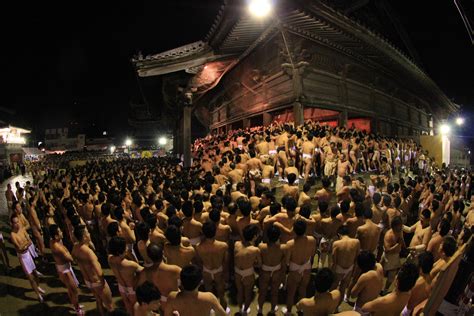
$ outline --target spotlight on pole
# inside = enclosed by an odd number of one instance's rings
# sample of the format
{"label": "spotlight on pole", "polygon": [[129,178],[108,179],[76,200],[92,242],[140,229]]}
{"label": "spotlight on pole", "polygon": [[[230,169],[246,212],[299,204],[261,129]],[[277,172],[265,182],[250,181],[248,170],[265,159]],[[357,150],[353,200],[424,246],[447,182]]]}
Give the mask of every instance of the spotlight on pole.
{"label": "spotlight on pole", "polygon": [[125,144],[127,146],[131,146],[132,144],[132,140],[130,139],[126,139]]}
{"label": "spotlight on pole", "polygon": [[248,8],[250,13],[254,16],[258,18],[263,18],[269,15],[272,10],[273,6],[271,0],[248,0]]}
{"label": "spotlight on pole", "polygon": [[164,137],[160,137],[158,140],[159,145],[163,146],[167,144],[167,139]]}
{"label": "spotlight on pole", "polygon": [[456,125],[461,126],[463,125],[465,121],[464,118],[460,117],[456,118]]}
{"label": "spotlight on pole", "polygon": [[441,134],[442,135],[444,136],[449,134],[451,130],[451,127],[447,124],[443,124],[441,125],[440,126],[439,130]]}

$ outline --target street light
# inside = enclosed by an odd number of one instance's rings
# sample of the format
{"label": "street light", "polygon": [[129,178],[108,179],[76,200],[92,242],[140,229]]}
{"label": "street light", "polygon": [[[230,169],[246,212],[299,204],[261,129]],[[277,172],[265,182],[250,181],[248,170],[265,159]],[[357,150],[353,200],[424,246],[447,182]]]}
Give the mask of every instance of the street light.
{"label": "street light", "polygon": [[159,145],[163,146],[167,144],[167,139],[164,137],[160,137],[158,140]]}
{"label": "street light", "polygon": [[125,144],[127,148],[127,153],[130,154],[130,147],[132,144],[133,143],[131,139],[129,138],[127,138],[125,142]]}
{"label": "street light", "polygon": [[449,134],[451,130],[451,127],[447,124],[443,124],[441,125],[440,126],[439,130],[441,134],[441,135],[445,136]]}
{"label": "street light", "polygon": [[465,121],[464,118],[460,117],[456,118],[456,125],[461,126],[463,125]]}
{"label": "street light", "polygon": [[263,18],[269,15],[272,10],[273,6],[270,0],[249,0],[248,5],[249,12],[254,16],[259,18]]}

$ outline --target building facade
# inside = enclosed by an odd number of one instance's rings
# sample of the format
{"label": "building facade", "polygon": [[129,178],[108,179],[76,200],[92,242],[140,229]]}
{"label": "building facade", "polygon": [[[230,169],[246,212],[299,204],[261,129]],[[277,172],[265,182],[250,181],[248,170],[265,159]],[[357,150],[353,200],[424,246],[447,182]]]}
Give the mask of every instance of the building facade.
{"label": "building facade", "polygon": [[45,130],[45,143],[46,149],[53,151],[65,151],[69,150],[74,151],[79,150],[83,150],[86,143],[86,139],[85,134],[70,135],[68,128],[65,127],[61,128],[50,128]]}
{"label": "building facade", "polygon": [[457,108],[406,51],[401,50],[375,31],[357,22],[350,13],[371,2],[357,6],[354,1],[346,1],[345,7],[338,1],[281,0],[268,18],[258,19],[248,12],[245,0],[227,0],[222,7],[209,33],[203,40],[159,54],[132,59],[139,77],[161,76],[164,107],[175,109],[181,121],[175,132],[179,139],[186,139],[190,129],[186,112],[190,112],[210,131],[224,131],[269,123],[273,121],[294,121],[298,123],[311,119],[335,125],[359,128],[387,135],[413,137],[423,134],[433,134],[435,126]]}

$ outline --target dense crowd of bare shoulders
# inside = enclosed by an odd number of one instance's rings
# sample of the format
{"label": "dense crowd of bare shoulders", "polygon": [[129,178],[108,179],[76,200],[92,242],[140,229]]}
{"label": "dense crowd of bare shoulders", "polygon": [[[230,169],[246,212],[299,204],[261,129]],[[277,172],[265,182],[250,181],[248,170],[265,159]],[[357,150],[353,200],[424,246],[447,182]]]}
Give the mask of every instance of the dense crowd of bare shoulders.
{"label": "dense crowd of bare shoulders", "polygon": [[[270,125],[212,135],[196,140],[193,145],[193,161],[190,168],[184,168],[181,160],[171,157],[140,159],[91,159],[83,166],[58,168],[57,158],[31,166],[33,183],[16,184],[16,190],[7,190],[12,230],[11,237],[24,271],[39,299],[43,301],[44,292],[40,286],[34,257],[50,261],[46,249],[50,249],[60,278],[77,313],[85,313],[78,302],[78,282],[73,267],[79,267],[81,280],[95,297],[98,311],[104,314],[115,310],[110,287],[117,287],[129,315],[203,315],[228,313],[227,291],[234,293],[240,315],[260,315],[265,309],[277,314],[279,293],[285,292],[283,313],[290,315],[296,311],[309,315],[328,315],[337,312],[344,301],[349,303],[355,315],[413,315],[422,307],[436,283],[439,272],[456,250],[470,238],[474,221],[474,209],[470,207],[472,173],[436,165],[427,152],[412,140],[379,136],[354,129],[333,128],[310,121],[301,126],[274,123]],[[103,270],[107,266],[115,276],[115,284],[107,284]],[[257,303],[252,303],[256,284],[258,288]]]}

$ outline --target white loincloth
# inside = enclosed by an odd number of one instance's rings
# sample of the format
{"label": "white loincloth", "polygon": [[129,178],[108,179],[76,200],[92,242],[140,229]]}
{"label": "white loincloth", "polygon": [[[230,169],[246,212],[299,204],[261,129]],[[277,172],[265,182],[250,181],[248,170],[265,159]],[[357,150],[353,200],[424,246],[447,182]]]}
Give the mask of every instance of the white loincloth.
{"label": "white loincloth", "polygon": [[290,262],[289,269],[290,272],[296,272],[303,276],[304,272],[311,269],[311,263],[309,259],[308,261],[301,265],[295,264],[297,263]]}
{"label": "white loincloth", "polygon": [[219,273],[222,273],[223,271],[223,267],[221,266],[218,268],[214,269],[210,269],[205,266],[203,266],[203,272],[205,272],[211,275],[212,280],[215,280],[214,276]]}
{"label": "white loincloth", "polygon": [[23,269],[26,274],[29,275],[33,273],[36,269],[36,265],[35,264],[32,256],[29,250],[26,250],[23,254],[17,253],[18,258]]}
{"label": "white loincloth", "polygon": [[58,272],[58,274],[63,274],[70,273],[72,276],[75,283],[76,287],[79,285],[79,281],[78,281],[76,276],[72,268],[70,263],[65,263],[67,264],[59,265],[55,265]]}
{"label": "white loincloth", "polygon": [[343,275],[343,279],[350,275],[353,270],[353,265],[348,268],[342,268],[341,266],[337,265],[336,265],[335,269],[335,273]]}
{"label": "white loincloth", "polygon": [[262,271],[269,272],[270,272],[271,277],[273,276],[274,272],[279,271],[281,268],[281,264],[279,264],[275,266],[270,266],[262,264],[262,268],[261,266]]}
{"label": "white loincloth", "polygon": [[234,267],[234,272],[243,278],[254,275],[254,269],[255,268],[251,267],[247,269],[240,269],[236,267]]}
{"label": "white loincloth", "polygon": [[133,287],[128,287],[124,286],[119,283],[118,286],[119,292],[124,295],[127,296],[135,295],[135,291]]}

